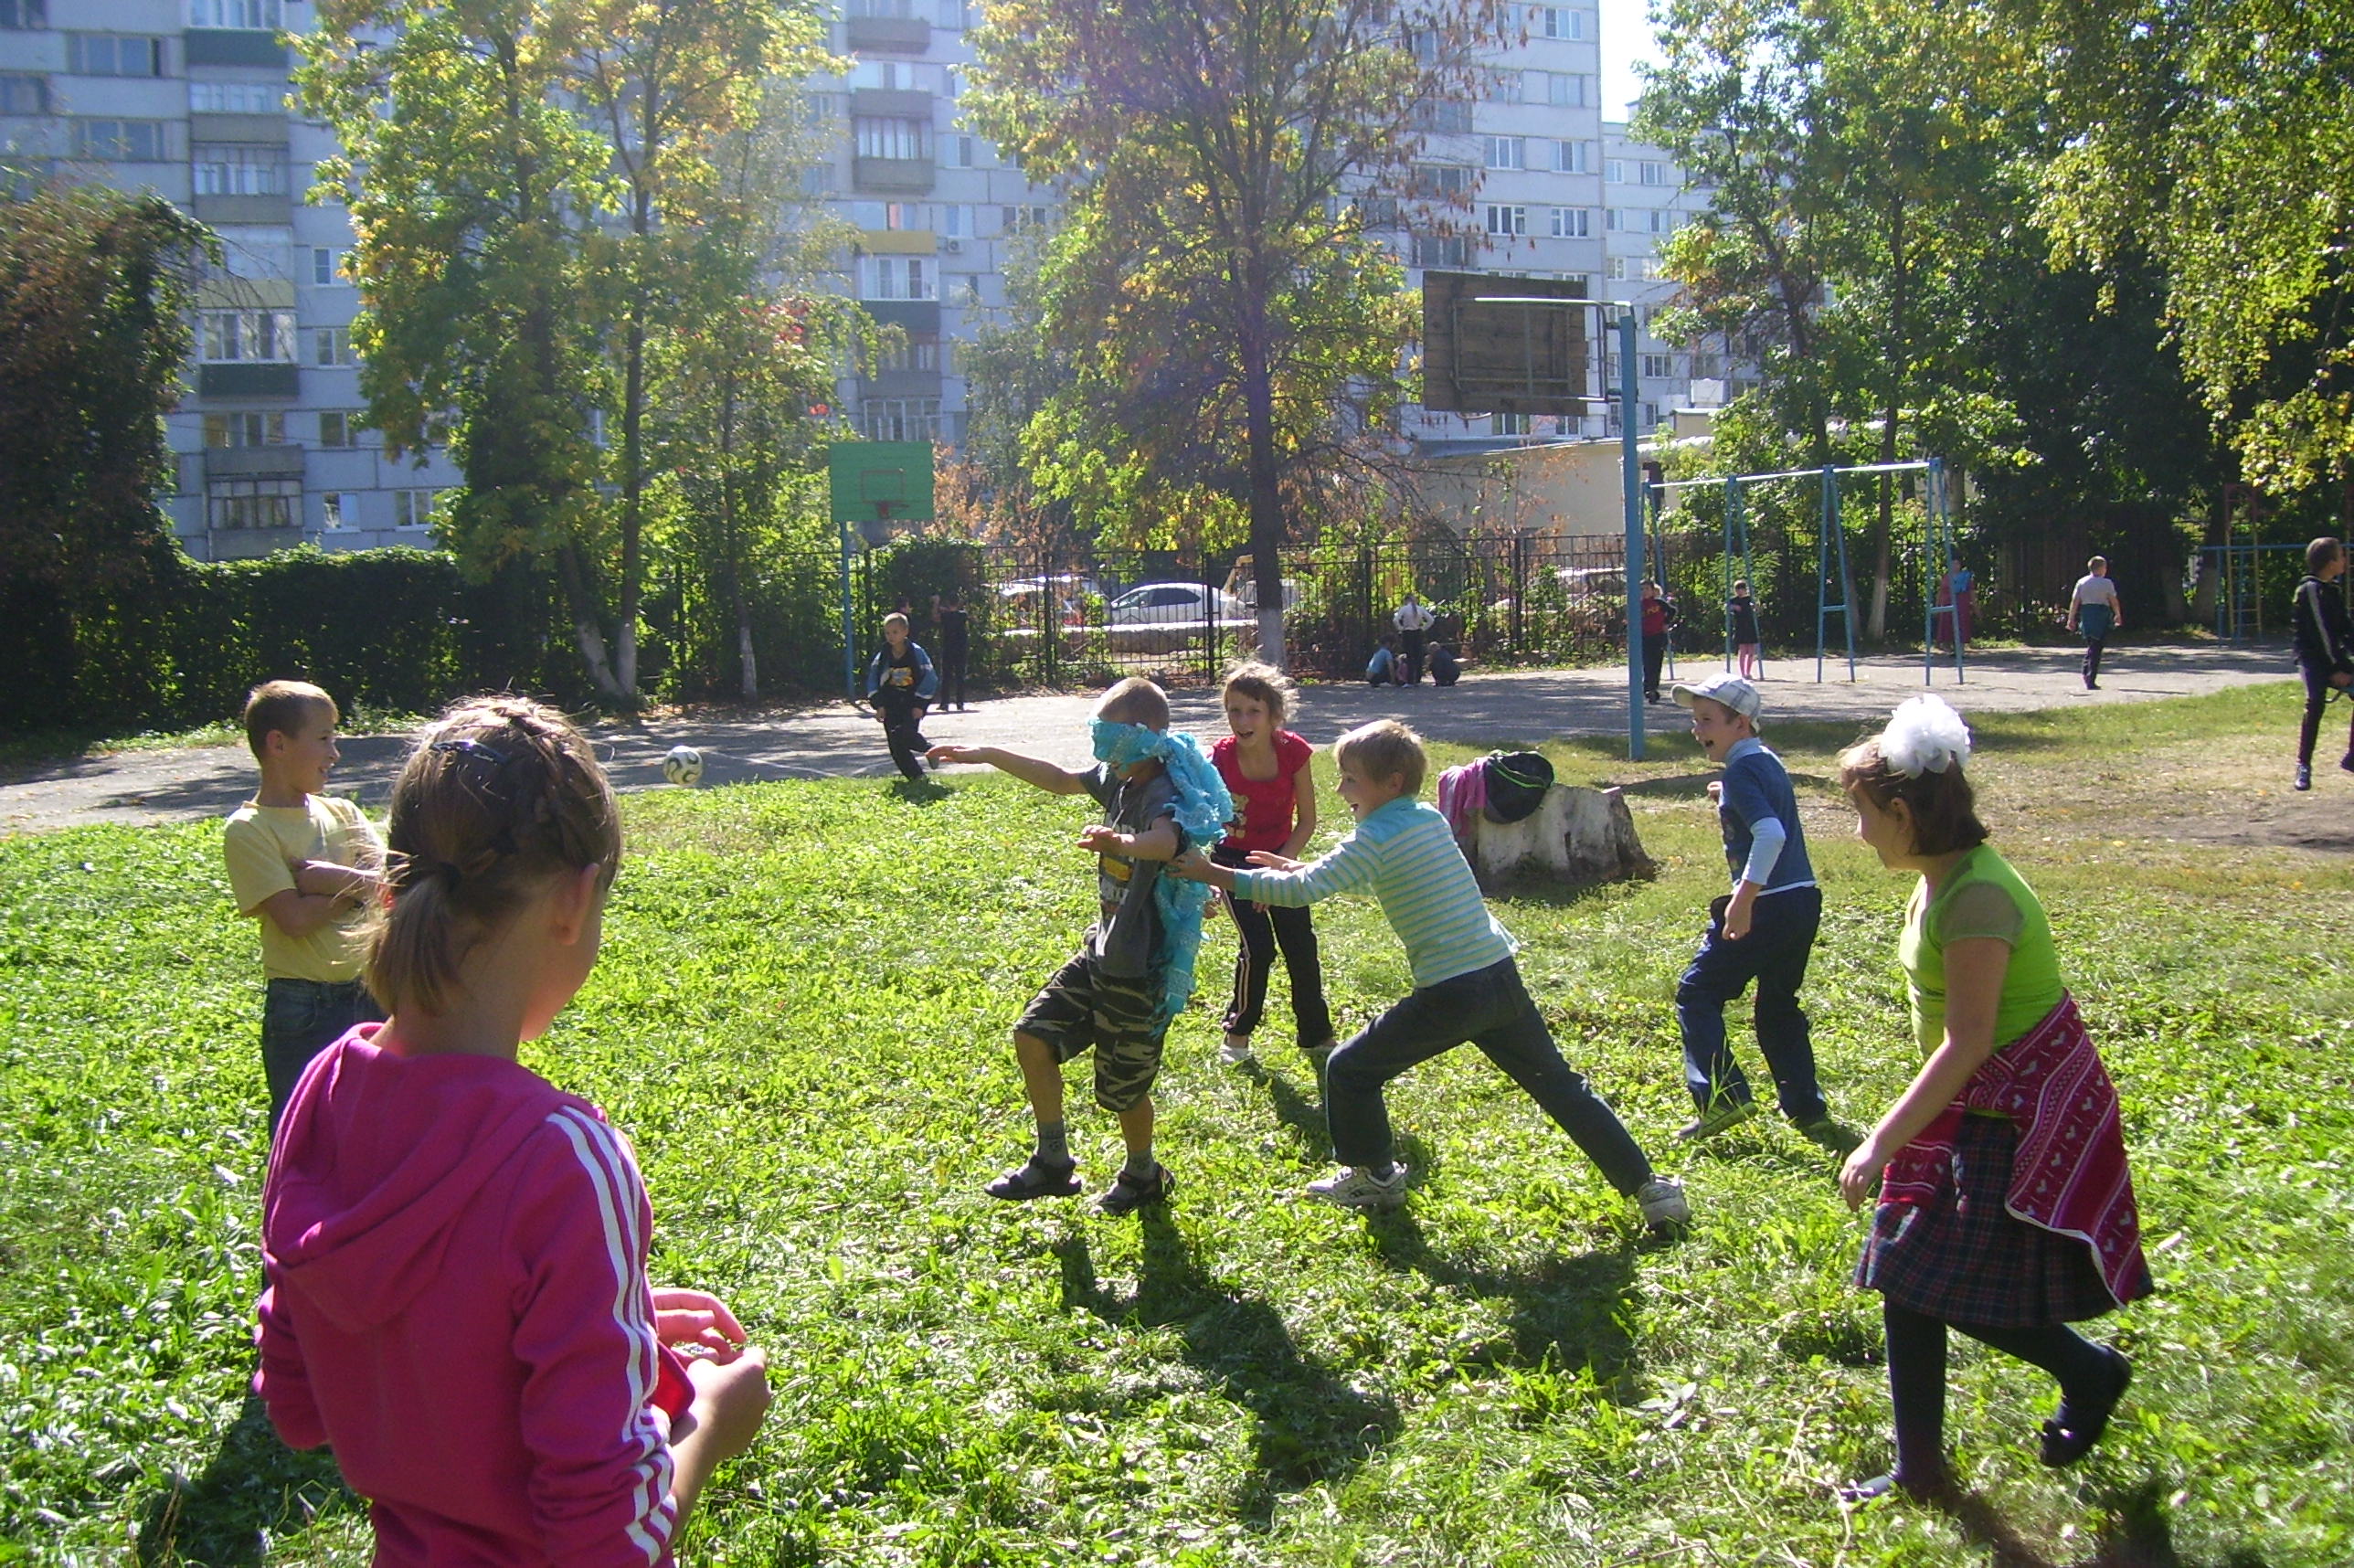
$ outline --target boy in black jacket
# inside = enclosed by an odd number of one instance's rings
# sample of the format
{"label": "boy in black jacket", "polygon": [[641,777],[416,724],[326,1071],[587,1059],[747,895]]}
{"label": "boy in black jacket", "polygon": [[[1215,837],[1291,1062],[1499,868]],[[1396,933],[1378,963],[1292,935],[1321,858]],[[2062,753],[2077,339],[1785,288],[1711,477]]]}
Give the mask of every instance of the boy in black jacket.
{"label": "boy in black jacket", "polygon": [[[2325,536],[2312,540],[2306,549],[2307,572],[2296,589],[2293,616],[2296,656],[2306,691],[2294,785],[2300,791],[2311,789],[2311,757],[2329,691],[2354,685],[2354,620],[2350,620],[2338,579],[2345,569],[2345,551],[2338,539]],[[2349,733],[2349,747],[2339,766],[2354,772],[2354,733]]]}

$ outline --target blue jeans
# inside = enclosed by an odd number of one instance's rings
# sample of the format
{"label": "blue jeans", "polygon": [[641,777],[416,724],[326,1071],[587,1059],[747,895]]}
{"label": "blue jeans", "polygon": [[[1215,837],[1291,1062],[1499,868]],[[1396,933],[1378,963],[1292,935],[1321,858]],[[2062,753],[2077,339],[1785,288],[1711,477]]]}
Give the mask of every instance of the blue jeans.
{"label": "blue jeans", "polygon": [[1710,925],[1697,953],[1680,981],[1675,998],[1689,1086],[1695,1102],[1703,1111],[1717,1101],[1749,1102],[1753,1091],[1726,1045],[1723,1007],[1755,982],[1754,1018],[1758,1046],[1775,1077],[1781,1110],[1795,1121],[1808,1122],[1828,1114],[1817,1080],[1808,1021],[1797,1000],[1820,920],[1821,895],[1818,887],[1799,887],[1755,897],[1750,933],[1736,942],[1723,936],[1725,896],[1712,901]]}
{"label": "blue jeans", "polygon": [[359,980],[335,983],[272,977],[268,980],[262,1027],[262,1058],[270,1100],[270,1128],[272,1142],[286,1106],[304,1069],[318,1054],[360,1022],[383,1020],[385,1012]]}
{"label": "blue jeans", "polygon": [[1377,1168],[1394,1162],[1393,1135],[1383,1096],[1384,1085],[1411,1067],[1468,1041],[1477,1046],[1557,1122],[1621,1194],[1631,1195],[1652,1175],[1649,1161],[1615,1113],[1563,1059],[1538,1009],[1526,991],[1512,959],[1416,990],[1335,1051],[1327,1066],[1327,1116],[1336,1158],[1344,1164]]}

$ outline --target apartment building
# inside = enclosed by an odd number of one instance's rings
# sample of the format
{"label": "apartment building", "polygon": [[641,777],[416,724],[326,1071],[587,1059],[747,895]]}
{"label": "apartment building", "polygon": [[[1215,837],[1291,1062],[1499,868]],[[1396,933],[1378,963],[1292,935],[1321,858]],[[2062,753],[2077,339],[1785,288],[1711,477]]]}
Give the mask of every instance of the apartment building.
{"label": "apartment building", "polygon": [[191,556],[207,560],[262,555],[307,539],[336,549],[429,542],[435,497],[460,481],[446,455],[435,452],[422,467],[387,459],[380,437],[366,429],[349,328],[358,298],[343,268],[354,238],[343,207],[305,204],[314,164],[335,151],[331,132],[288,108],[290,52],[280,35],[315,25],[303,0],[0,0],[0,154],[24,168],[162,194],[219,233],[225,261],[201,281],[190,394],[167,421],[177,481],[167,505],[175,530]]}
{"label": "apartment building", "polygon": [[1605,257],[1604,297],[1635,305],[1641,323],[1638,429],[1648,432],[1677,408],[1716,407],[1755,386],[1755,367],[1731,362],[1722,345],[1680,348],[1660,341],[1651,331],[1656,313],[1672,301],[1678,286],[1660,275],[1659,251],[1677,229],[1709,211],[1711,190],[1692,184],[1666,150],[1629,139],[1625,122],[1604,124]]}

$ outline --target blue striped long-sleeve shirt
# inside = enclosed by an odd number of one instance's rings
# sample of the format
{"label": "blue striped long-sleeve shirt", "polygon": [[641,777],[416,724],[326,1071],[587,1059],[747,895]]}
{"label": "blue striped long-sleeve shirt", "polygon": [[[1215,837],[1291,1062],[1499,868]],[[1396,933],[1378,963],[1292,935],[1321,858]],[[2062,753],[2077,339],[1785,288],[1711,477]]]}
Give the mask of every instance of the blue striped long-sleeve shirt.
{"label": "blue striped long-sleeve shirt", "polygon": [[1515,954],[1519,943],[1490,916],[1476,880],[1443,815],[1418,800],[1399,797],[1371,812],[1324,856],[1295,871],[1237,871],[1234,896],[1280,906],[1302,906],[1341,893],[1371,891],[1406,949],[1415,983],[1418,989],[1492,966]]}

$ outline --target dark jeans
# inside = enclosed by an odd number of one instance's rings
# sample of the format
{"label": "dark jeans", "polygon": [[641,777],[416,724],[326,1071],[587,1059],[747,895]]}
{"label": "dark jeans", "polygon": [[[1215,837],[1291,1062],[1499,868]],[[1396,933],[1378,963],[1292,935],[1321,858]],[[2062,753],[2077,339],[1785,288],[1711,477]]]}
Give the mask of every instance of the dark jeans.
{"label": "dark jeans", "polygon": [[1709,926],[1699,950],[1677,986],[1676,1010],[1682,1040],[1688,1086],[1697,1106],[1705,1110],[1717,1100],[1748,1102],[1752,1089],[1726,1045],[1723,1007],[1755,982],[1754,1018],[1757,1044],[1776,1081],[1781,1110],[1795,1121],[1811,1122],[1828,1112],[1818,1084],[1808,1018],[1797,1001],[1819,925],[1822,902],[1819,888],[1803,887],[1757,896],[1749,934],[1736,942],[1723,936],[1726,897],[1712,901]]}
{"label": "dark jeans", "polygon": [[1332,1037],[1332,1025],[1323,991],[1319,945],[1307,906],[1275,906],[1231,898],[1227,901],[1240,937],[1232,998],[1222,1026],[1227,1033],[1251,1035],[1262,1022],[1271,969],[1278,945],[1288,972],[1298,1044],[1302,1049],[1322,1044]]}
{"label": "dark jeans", "polygon": [[1401,655],[1405,667],[1404,683],[1418,684],[1422,676],[1427,634],[1426,630],[1401,630]]}
{"label": "dark jeans", "polygon": [[359,1022],[382,1020],[386,1013],[359,980],[334,983],[273,977],[267,983],[261,1037],[262,1060],[270,1099],[270,1130],[273,1140],[286,1105],[310,1061]]}
{"label": "dark jeans", "polygon": [[1328,1065],[1326,1092],[1328,1121],[1337,1160],[1347,1165],[1378,1168],[1394,1160],[1393,1133],[1382,1094],[1384,1084],[1416,1065],[1468,1041],[1475,1044],[1558,1123],[1620,1194],[1632,1195],[1653,1173],[1649,1160],[1615,1113],[1563,1059],[1540,1012],[1525,990],[1513,959],[1508,959],[1488,968],[1417,989],[1334,1052]]}
{"label": "dark jeans", "polygon": [[893,762],[909,781],[920,781],[926,777],[924,755],[929,745],[919,730],[923,705],[913,700],[891,697],[878,691],[874,702],[884,725],[885,738]]}
{"label": "dark jeans", "polygon": [[953,644],[944,648],[935,662],[939,682],[938,701],[944,708],[952,704],[960,709],[965,705],[965,690],[969,669],[969,650],[965,644]]}
{"label": "dark jeans", "polygon": [[[2332,686],[2329,672],[2317,671],[2309,667],[2300,666],[2306,687],[2306,700],[2301,726],[2297,759],[2300,764],[2309,764],[2317,738],[2321,721]],[[2354,729],[2349,729],[2348,755],[2354,758]]]}
{"label": "dark jeans", "polygon": [[2106,638],[2114,629],[2114,614],[2105,606],[2085,606],[2079,609],[2078,626],[2086,644],[2083,663],[2083,679],[2088,689],[2097,683]]}
{"label": "dark jeans", "polygon": [[1663,664],[1667,650],[1669,631],[1663,630],[1657,634],[1644,633],[1642,641],[1642,654],[1644,668],[1644,691],[1647,697],[1655,699],[1659,695]]}

